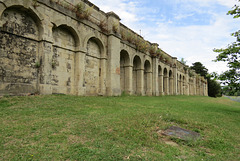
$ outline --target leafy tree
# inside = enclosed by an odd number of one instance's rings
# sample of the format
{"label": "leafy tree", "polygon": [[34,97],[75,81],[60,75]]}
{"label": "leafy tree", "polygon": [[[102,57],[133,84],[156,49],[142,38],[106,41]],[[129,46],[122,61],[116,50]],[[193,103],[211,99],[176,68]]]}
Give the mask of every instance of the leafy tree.
{"label": "leafy tree", "polygon": [[208,69],[204,66],[203,65],[203,64],[199,62],[195,62],[195,64],[194,62],[190,68],[196,71],[196,73],[202,75],[200,76],[204,76],[207,80],[208,84],[208,96],[213,97],[221,97],[221,87],[220,83],[217,82],[216,79],[211,79],[213,78],[212,75],[216,75],[216,73],[208,74]]}
{"label": "leafy tree", "polygon": [[[215,53],[216,52],[220,54],[217,56],[215,61],[222,61],[227,62],[229,69],[223,73],[218,77],[223,83],[229,87],[229,90],[233,90],[229,93],[234,93],[240,90],[240,30],[239,30],[232,34],[236,39],[236,42],[234,42],[231,44],[229,44],[227,48],[223,49],[214,49]],[[239,18],[240,16],[240,7],[237,5],[235,5],[232,10],[231,10],[226,14],[231,15],[233,15],[233,18]],[[240,2],[240,0],[237,1]]]}
{"label": "leafy tree", "polygon": [[230,95],[232,96],[239,91],[240,91],[239,88],[240,90],[239,85],[240,87],[239,80],[239,73],[236,72],[236,69],[233,69],[226,71],[222,74],[217,77],[220,80],[224,82],[222,82],[225,87],[226,90],[227,88],[227,92],[226,95]]}
{"label": "leafy tree", "polygon": [[211,79],[211,77],[209,77],[207,78],[208,84],[208,96],[213,97],[221,97],[221,94],[222,92],[220,83],[215,80],[216,79]]}
{"label": "leafy tree", "polygon": [[199,75],[204,76],[204,78],[207,78],[208,73],[208,69],[204,66],[203,65],[201,62],[195,62],[195,64],[194,62],[190,68],[191,68],[191,69],[196,71],[196,73],[201,74]]}

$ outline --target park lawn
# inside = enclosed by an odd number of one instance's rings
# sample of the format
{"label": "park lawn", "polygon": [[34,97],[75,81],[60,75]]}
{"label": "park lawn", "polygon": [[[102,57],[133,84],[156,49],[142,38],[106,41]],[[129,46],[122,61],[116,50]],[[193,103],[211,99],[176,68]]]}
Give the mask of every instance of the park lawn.
{"label": "park lawn", "polygon": [[[0,98],[0,160],[240,160],[240,103],[231,100],[227,98],[214,98],[198,96],[174,96],[152,97],[129,96],[113,97],[84,97],[61,95],[50,95],[46,96],[6,97]],[[160,132],[173,125],[200,133],[202,137],[196,141],[182,141],[178,139],[163,136]]]}

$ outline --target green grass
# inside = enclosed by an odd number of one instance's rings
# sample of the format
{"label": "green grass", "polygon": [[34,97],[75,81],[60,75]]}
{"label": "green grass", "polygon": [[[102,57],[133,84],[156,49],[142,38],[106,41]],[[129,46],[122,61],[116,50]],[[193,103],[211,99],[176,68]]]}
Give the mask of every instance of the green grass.
{"label": "green grass", "polygon": [[[154,97],[136,97],[132,96],[116,97],[83,97],[59,95],[54,95],[50,96],[10,97],[0,98],[0,160],[240,160],[240,103],[232,101],[227,98],[213,98],[197,96],[176,96]],[[173,125],[177,126],[201,133],[202,139],[195,141],[183,141],[176,139],[162,136],[157,132]],[[170,143],[176,142],[176,144],[167,144]]]}

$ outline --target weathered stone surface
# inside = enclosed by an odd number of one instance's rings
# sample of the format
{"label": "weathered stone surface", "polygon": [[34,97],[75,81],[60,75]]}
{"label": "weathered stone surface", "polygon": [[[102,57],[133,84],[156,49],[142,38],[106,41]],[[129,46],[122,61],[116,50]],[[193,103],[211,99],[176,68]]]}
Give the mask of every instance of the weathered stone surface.
{"label": "weathered stone surface", "polygon": [[169,136],[183,140],[196,140],[201,138],[200,134],[192,131],[181,128],[179,127],[173,126],[168,129],[162,132],[163,135],[165,135]]}
{"label": "weathered stone surface", "polygon": [[[180,94],[191,95],[207,95],[207,88],[206,81],[195,73],[190,78],[185,66],[163,51],[161,52],[169,58],[168,62],[159,58],[152,57],[149,51],[140,51],[137,40],[125,40],[124,33],[130,34],[133,37],[143,38],[119,22],[120,18],[112,12],[105,13],[88,1],[84,0],[83,3],[86,8],[92,7],[92,14],[87,18],[77,14],[75,6],[81,0],[39,0],[35,2],[22,0],[0,0],[0,95],[9,94],[19,94],[38,93],[45,94],[60,93],[78,95],[107,95],[114,96],[119,95],[123,92],[130,94],[145,95],[176,95]],[[145,41],[149,45],[153,44]]]}

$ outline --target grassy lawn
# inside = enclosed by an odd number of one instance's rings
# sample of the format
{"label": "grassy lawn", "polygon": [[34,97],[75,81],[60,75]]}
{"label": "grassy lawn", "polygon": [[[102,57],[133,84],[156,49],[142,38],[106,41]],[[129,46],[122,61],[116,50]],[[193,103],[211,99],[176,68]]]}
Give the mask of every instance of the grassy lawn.
{"label": "grassy lawn", "polygon": [[[197,96],[176,96],[154,97],[136,97],[132,96],[112,97],[83,97],[59,95],[53,95],[51,96],[7,97],[0,98],[0,160],[240,160],[240,103],[231,100],[227,98],[213,98]],[[201,133],[202,139],[195,141],[184,141],[160,135],[159,131],[167,128],[174,125]]]}

